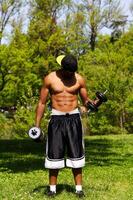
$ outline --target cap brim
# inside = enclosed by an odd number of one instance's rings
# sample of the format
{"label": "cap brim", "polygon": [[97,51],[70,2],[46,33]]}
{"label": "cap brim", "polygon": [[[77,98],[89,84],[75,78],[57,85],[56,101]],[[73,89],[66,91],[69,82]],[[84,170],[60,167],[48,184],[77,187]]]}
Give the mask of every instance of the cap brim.
{"label": "cap brim", "polygon": [[61,55],[56,58],[57,63],[61,66],[61,62],[62,60],[65,56],[66,55]]}

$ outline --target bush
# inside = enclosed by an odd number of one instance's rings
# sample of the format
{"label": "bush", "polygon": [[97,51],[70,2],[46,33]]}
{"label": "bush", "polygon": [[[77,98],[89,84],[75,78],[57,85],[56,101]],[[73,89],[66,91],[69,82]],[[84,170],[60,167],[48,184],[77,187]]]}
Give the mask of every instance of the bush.
{"label": "bush", "polygon": [[103,135],[116,134],[114,135],[119,134],[127,134],[127,130],[126,129],[122,129],[119,127],[110,125],[106,125],[104,126],[100,126],[96,128],[96,127],[91,129],[92,133],[91,135]]}
{"label": "bush", "polygon": [[7,119],[6,114],[2,113],[0,113],[0,139],[10,139],[16,137],[14,136],[13,125],[13,119],[8,118]]}
{"label": "bush", "polygon": [[[23,138],[27,137],[28,130],[32,127],[35,126],[35,112],[36,104],[33,104],[33,105],[25,107],[23,106],[18,106],[16,113],[14,117],[15,121],[14,125],[14,129],[17,136],[18,137],[25,137]],[[41,124],[41,128],[45,134],[47,131],[47,127],[49,115],[48,111],[46,111],[44,118],[42,120]]]}

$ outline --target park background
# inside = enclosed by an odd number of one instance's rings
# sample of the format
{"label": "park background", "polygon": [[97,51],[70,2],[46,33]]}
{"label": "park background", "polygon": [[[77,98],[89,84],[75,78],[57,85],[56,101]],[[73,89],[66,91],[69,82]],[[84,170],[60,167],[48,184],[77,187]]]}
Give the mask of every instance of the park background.
{"label": "park background", "polygon": [[[133,199],[132,172],[132,154],[133,112],[133,5],[132,1],[100,0],[80,1],[72,0],[10,0],[0,1],[0,140],[0,154],[1,160],[0,183],[1,189],[0,200],[13,199],[43,199],[43,192],[45,188],[43,185],[47,185],[47,171],[43,169],[44,144],[36,144],[28,138],[27,132],[34,124],[35,110],[44,76],[53,71],[59,69],[56,59],[57,55],[72,53],[77,57],[79,66],[78,72],[85,77],[89,96],[93,99],[97,90],[103,92],[107,90],[108,101],[100,107],[98,112],[83,117],[83,122],[85,134],[85,138],[87,162],[85,169],[85,191],[91,200],[96,199],[113,199],[128,200]],[[69,170],[66,169],[61,175],[59,188],[61,192],[68,189],[69,192],[74,190],[70,186],[72,182]],[[45,134],[47,133],[47,126],[50,114],[48,106],[50,102],[48,100],[45,114],[41,126]],[[59,197],[61,199],[68,198],[69,193],[62,192]],[[74,199],[73,193],[70,193],[71,199]],[[69,178],[65,177],[66,173]]]}

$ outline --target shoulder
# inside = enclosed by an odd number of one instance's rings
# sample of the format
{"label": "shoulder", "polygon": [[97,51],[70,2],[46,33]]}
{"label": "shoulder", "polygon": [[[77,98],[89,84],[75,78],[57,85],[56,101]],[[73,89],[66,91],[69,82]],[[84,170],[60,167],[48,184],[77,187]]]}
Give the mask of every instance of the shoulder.
{"label": "shoulder", "polygon": [[45,82],[46,81],[49,81],[53,79],[56,75],[56,72],[52,72],[50,73],[44,77]]}
{"label": "shoulder", "polygon": [[55,72],[52,72],[50,73],[44,77],[44,85],[50,85],[51,84],[53,79],[55,78],[56,74]]}
{"label": "shoulder", "polygon": [[77,80],[81,86],[85,85],[85,81],[84,77],[77,73],[75,75]]}

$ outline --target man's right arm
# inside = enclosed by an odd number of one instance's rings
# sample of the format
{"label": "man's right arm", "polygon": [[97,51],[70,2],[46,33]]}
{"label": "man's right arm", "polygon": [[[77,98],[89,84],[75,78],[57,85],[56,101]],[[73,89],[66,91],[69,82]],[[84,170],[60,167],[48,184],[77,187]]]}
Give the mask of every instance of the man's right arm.
{"label": "man's right arm", "polygon": [[44,79],[44,83],[41,89],[39,102],[38,103],[36,110],[36,111],[35,126],[38,127],[40,127],[41,120],[43,116],[46,104],[47,99],[49,92],[49,81],[47,77]]}

